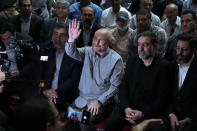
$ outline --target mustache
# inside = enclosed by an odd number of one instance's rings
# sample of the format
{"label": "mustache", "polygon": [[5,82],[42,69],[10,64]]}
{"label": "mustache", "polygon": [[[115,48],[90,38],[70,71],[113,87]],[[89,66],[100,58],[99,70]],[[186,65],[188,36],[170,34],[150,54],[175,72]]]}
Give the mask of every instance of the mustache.
{"label": "mustache", "polygon": [[96,45],[92,46],[95,47],[100,47],[102,46]]}

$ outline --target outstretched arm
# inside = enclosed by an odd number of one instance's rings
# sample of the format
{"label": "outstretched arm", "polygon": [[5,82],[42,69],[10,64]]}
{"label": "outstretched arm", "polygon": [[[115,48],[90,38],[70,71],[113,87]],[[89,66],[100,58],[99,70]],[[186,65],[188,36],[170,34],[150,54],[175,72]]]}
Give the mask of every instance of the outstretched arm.
{"label": "outstretched arm", "polygon": [[84,55],[84,51],[83,47],[82,49],[77,49],[76,44],[75,46],[75,41],[79,36],[81,32],[81,29],[79,29],[80,23],[80,22],[75,19],[73,19],[72,22],[69,23],[69,27],[68,34],[69,35],[68,42],[67,41],[65,49],[68,56],[72,57],[72,58],[77,60],[82,61],[82,59]]}

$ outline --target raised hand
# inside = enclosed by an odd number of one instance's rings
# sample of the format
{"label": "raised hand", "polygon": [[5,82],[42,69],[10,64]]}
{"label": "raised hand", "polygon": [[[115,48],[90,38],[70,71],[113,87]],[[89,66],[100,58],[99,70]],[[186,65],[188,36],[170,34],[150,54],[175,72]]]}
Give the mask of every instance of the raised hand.
{"label": "raised hand", "polygon": [[79,36],[81,32],[81,29],[79,29],[80,23],[80,22],[75,19],[73,19],[72,22],[69,23],[69,32],[68,30],[69,35],[68,42],[74,42]]}

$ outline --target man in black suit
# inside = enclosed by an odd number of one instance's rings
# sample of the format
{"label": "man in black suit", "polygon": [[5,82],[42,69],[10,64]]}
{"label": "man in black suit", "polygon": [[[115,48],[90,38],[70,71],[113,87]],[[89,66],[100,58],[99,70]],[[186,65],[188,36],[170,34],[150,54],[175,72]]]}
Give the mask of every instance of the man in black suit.
{"label": "man in black suit", "polygon": [[169,116],[171,123],[171,127],[172,131],[175,131],[175,128],[180,128],[180,130],[178,131],[195,131],[197,128],[197,94],[196,96],[197,88],[197,58],[194,54],[196,46],[197,40],[193,39],[192,35],[186,34],[182,34],[177,37],[176,57],[176,61],[172,62],[174,82],[174,87],[175,91]]}
{"label": "man in black suit", "polygon": [[71,20],[67,18],[67,16],[69,12],[69,8],[70,4],[65,0],[56,0],[55,13],[56,17],[51,18],[47,19],[44,20],[41,28],[40,38],[39,42],[47,42],[51,41],[54,27],[56,23],[60,23],[61,22],[66,23],[66,24],[68,28],[68,23],[72,21]]}
{"label": "man in black suit", "polygon": [[162,118],[166,112],[169,101],[171,90],[170,92],[171,87],[169,63],[163,59],[156,55],[157,40],[155,34],[149,31],[145,31],[140,34],[137,38],[138,50],[138,56],[133,56],[129,58],[126,67],[125,75],[121,85],[119,94],[120,98],[120,102],[118,107],[114,111],[111,115],[107,122],[106,127],[106,131],[119,131],[126,125],[134,125],[140,122],[145,119],[158,118]]}
{"label": "man in black suit", "polygon": [[88,5],[88,6],[83,7],[81,11],[82,23],[80,25],[80,29],[82,30],[80,35],[76,41],[76,45],[78,48],[81,47],[87,46],[91,46],[92,40],[93,37],[95,32],[101,27],[94,22],[95,20],[95,9],[93,7]]}
{"label": "man in black suit", "polygon": [[67,40],[68,36],[66,26],[64,23],[57,23],[54,28],[52,39],[52,42],[48,44],[50,48],[46,73],[45,87],[43,89],[42,93],[49,98],[49,100],[55,103],[57,108],[61,111],[63,110],[61,109],[65,109],[65,105],[66,103],[70,103],[71,104],[75,98],[76,97],[78,96],[77,87],[79,82],[81,71],[81,63],[78,61],[68,56],[65,51],[65,43]]}
{"label": "man in black suit", "polygon": [[11,20],[11,21],[15,27],[17,32],[25,33],[30,35],[34,40],[36,43],[39,39],[40,31],[42,22],[42,18],[36,15],[31,13],[32,9],[31,2],[31,0],[19,0],[20,14],[12,17]]}

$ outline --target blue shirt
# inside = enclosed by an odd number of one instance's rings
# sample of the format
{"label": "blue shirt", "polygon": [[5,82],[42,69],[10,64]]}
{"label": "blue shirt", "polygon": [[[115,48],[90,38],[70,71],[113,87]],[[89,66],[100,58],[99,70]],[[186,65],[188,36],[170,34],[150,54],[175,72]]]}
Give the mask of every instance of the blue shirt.
{"label": "blue shirt", "polygon": [[103,104],[110,98],[116,94],[117,94],[120,83],[124,74],[124,71],[122,59],[120,55],[108,47],[107,51],[101,56],[100,56],[94,51],[92,47],[75,48],[77,46],[73,43],[66,43],[66,47],[65,47],[67,55],[75,59],[80,61],[84,63],[83,64],[82,72],[78,88],[79,90],[79,95],[75,100],[75,105],[80,108],[87,106],[85,105],[89,106],[92,102],[98,100]]}
{"label": "blue shirt", "polygon": [[[81,22],[82,22],[81,13],[81,7],[80,2],[76,2],[78,3],[73,3],[75,4],[70,5],[69,9],[70,11],[68,15],[68,18],[72,19],[71,20],[75,18]],[[90,6],[91,6],[95,9],[96,13],[96,16],[95,23],[98,25],[102,24],[101,23],[102,9],[98,6],[95,4],[91,2],[90,1]]]}

